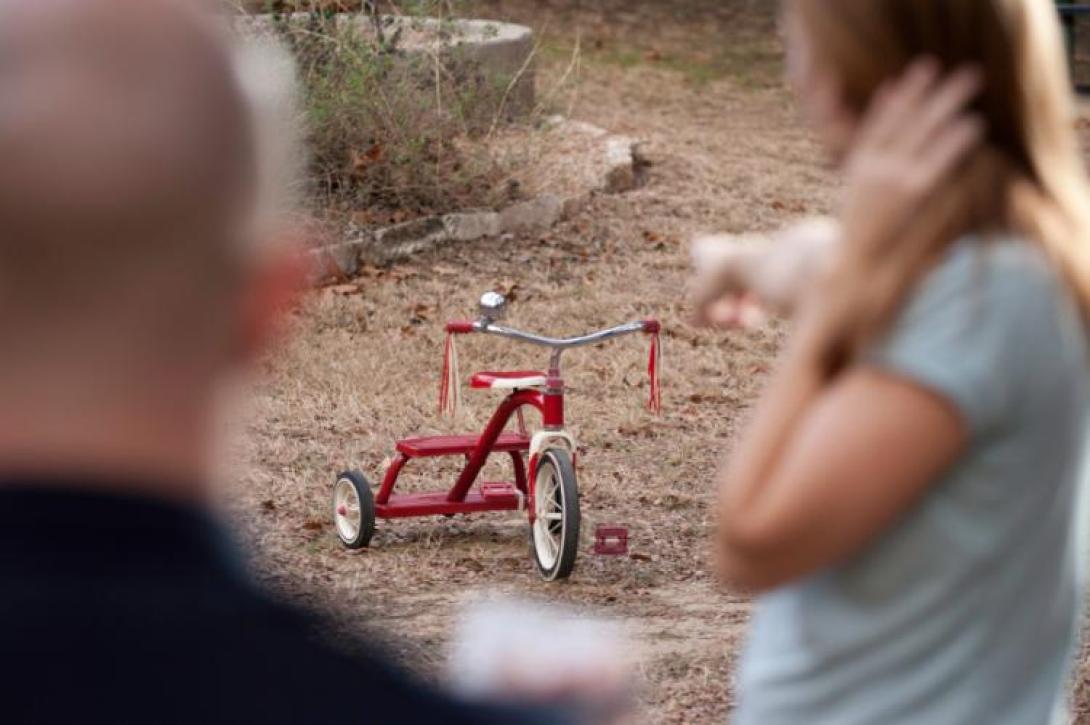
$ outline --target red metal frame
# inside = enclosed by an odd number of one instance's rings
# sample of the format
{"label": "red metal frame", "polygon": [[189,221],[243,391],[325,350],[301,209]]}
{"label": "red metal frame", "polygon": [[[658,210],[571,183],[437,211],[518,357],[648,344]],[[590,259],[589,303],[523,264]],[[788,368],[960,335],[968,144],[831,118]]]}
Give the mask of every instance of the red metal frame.
{"label": "red metal frame", "polygon": [[[521,429],[518,434],[504,433],[511,420],[527,407],[536,409],[541,415],[544,431],[561,432],[565,425],[564,400],[564,382],[554,364],[548,372],[545,390],[518,389],[514,391],[499,404],[480,436],[448,436],[402,440],[397,445],[398,452],[385,474],[375,501],[376,517],[387,519],[434,515],[444,515],[517,510],[525,502],[532,523],[534,517],[533,490],[536,461],[532,456],[528,463],[523,456],[530,451],[532,441]],[[413,459],[449,455],[465,455],[466,463],[450,491],[407,494],[394,494],[396,483],[406,464]],[[472,492],[489,457],[494,453],[506,453],[511,457],[514,482],[485,482]],[[469,334],[475,331],[475,322],[455,321],[447,324],[448,334]],[[645,333],[658,334],[661,326],[654,319],[643,322]],[[652,347],[652,361],[656,355]]]}
{"label": "red metal frame", "polygon": [[[529,472],[523,454],[529,452],[531,440],[523,435],[504,434],[505,429],[521,408],[530,407],[540,411],[545,428],[563,427],[563,395],[562,380],[557,391],[516,390],[499,404],[482,434],[477,438],[466,436],[436,438],[429,444],[421,439],[412,439],[398,443],[399,452],[386,472],[375,501],[376,517],[395,518],[518,510],[521,502],[531,497],[532,460]],[[465,454],[467,463],[449,492],[394,494],[397,480],[408,461],[416,458]],[[471,492],[489,456],[497,452],[506,452],[511,458],[514,477],[514,483],[482,483],[480,492]]]}

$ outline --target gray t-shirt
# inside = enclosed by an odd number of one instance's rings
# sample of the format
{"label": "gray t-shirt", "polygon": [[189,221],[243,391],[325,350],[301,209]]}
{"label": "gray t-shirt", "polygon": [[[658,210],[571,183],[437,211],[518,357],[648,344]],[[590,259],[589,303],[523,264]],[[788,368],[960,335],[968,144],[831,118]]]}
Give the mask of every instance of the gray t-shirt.
{"label": "gray t-shirt", "polygon": [[925,278],[885,340],[872,351],[867,362],[942,395],[958,408],[971,437],[963,456],[897,524],[852,560],[760,597],[737,682],[740,701],[733,720],[743,725],[895,723],[1019,725],[1045,723],[1062,711],[1081,598],[1081,547],[1077,525],[1085,441],[1084,424],[1090,398],[1086,334],[1068,294],[1039,250],[1022,242],[965,240],[955,245],[941,264]]}

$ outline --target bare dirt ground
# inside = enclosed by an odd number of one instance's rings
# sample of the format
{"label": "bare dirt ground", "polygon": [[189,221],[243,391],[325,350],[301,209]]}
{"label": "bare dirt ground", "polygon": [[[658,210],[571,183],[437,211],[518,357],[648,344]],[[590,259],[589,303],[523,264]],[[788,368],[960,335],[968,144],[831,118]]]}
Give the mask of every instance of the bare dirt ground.
{"label": "bare dirt ground", "polygon": [[[579,214],[548,233],[441,250],[388,270],[369,270],[347,285],[313,293],[292,322],[294,337],[271,357],[247,435],[241,499],[235,502],[240,531],[259,553],[255,566],[262,578],[294,597],[345,612],[351,624],[386,634],[402,654],[430,675],[441,676],[449,634],[469,591],[486,590],[551,601],[619,620],[643,643],[641,709],[648,722],[723,722],[732,703],[731,674],[749,613],[748,597],[716,587],[707,557],[714,472],[763,380],[782,331],[724,334],[696,331],[685,324],[686,241],[701,231],[762,231],[831,207],[836,184],[813,140],[800,128],[790,97],[779,82],[780,55],[771,4],[757,1],[667,3],[490,1],[471,3],[481,16],[532,23],[542,35],[539,85],[546,88],[567,69],[577,37],[582,48],[573,117],[644,140],[652,164],[644,188],[621,196],[598,196]],[[435,414],[444,321],[469,316],[481,291],[513,290],[512,325],[559,336],[653,315],[666,325],[665,413],[658,419],[646,411],[646,341],[631,338],[568,356],[569,416],[580,442],[584,539],[576,572],[566,584],[540,583],[528,553],[525,519],[519,515],[381,522],[371,549],[353,553],[342,549],[331,527],[329,498],[336,472],[356,465],[375,480],[399,436],[481,428],[493,400],[492,394],[466,391],[467,410],[457,423],[440,421]],[[496,339],[468,339],[460,350],[463,378],[476,369],[539,367],[546,362],[537,351]],[[588,534],[598,522],[626,524],[632,535],[631,557],[603,558],[592,555]],[[454,477],[450,465],[417,466],[409,486],[447,488]]]}

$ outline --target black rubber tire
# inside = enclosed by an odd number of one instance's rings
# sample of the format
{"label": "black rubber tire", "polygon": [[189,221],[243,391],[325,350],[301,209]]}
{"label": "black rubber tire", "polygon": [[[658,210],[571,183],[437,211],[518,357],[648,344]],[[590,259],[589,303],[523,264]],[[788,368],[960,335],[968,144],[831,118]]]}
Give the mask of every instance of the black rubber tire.
{"label": "black rubber tire", "polygon": [[[334,522],[338,537],[345,546],[350,549],[358,549],[368,547],[375,531],[375,525],[376,519],[374,497],[370,483],[364,474],[356,470],[342,472],[338,477],[334,489]],[[356,536],[352,538],[346,538],[337,525],[337,518],[336,485],[342,481],[346,481],[354,488],[356,496],[360,503],[360,525]]]}
{"label": "black rubber tire", "polygon": [[533,525],[530,532],[530,546],[534,561],[542,578],[547,581],[569,578],[574,568],[580,539],[581,517],[577,479],[570,453],[565,448],[548,448],[540,456],[535,474],[535,495],[537,494],[536,482],[543,470],[550,469],[556,472],[560,480],[559,490],[562,520],[549,525],[559,527],[560,549],[551,567],[543,565],[537,546],[537,542]]}

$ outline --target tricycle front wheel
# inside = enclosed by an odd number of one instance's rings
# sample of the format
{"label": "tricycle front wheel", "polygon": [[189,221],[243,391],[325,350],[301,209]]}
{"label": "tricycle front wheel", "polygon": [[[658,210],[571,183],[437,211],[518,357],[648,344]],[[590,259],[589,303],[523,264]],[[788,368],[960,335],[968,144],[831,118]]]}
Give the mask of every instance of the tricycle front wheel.
{"label": "tricycle front wheel", "polygon": [[339,537],[345,546],[352,549],[368,547],[375,530],[375,510],[374,497],[369,483],[366,477],[358,471],[348,471],[339,475],[334,487],[333,495],[334,523]]}
{"label": "tricycle front wheel", "polygon": [[535,516],[531,531],[531,546],[536,564],[541,575],[547,581],[568,578],[573,570],[578,548],[581,519],[577,481],[570,453],[563,448],[549,448],[542,453],[537,464],[534,480],[534,500]]}

